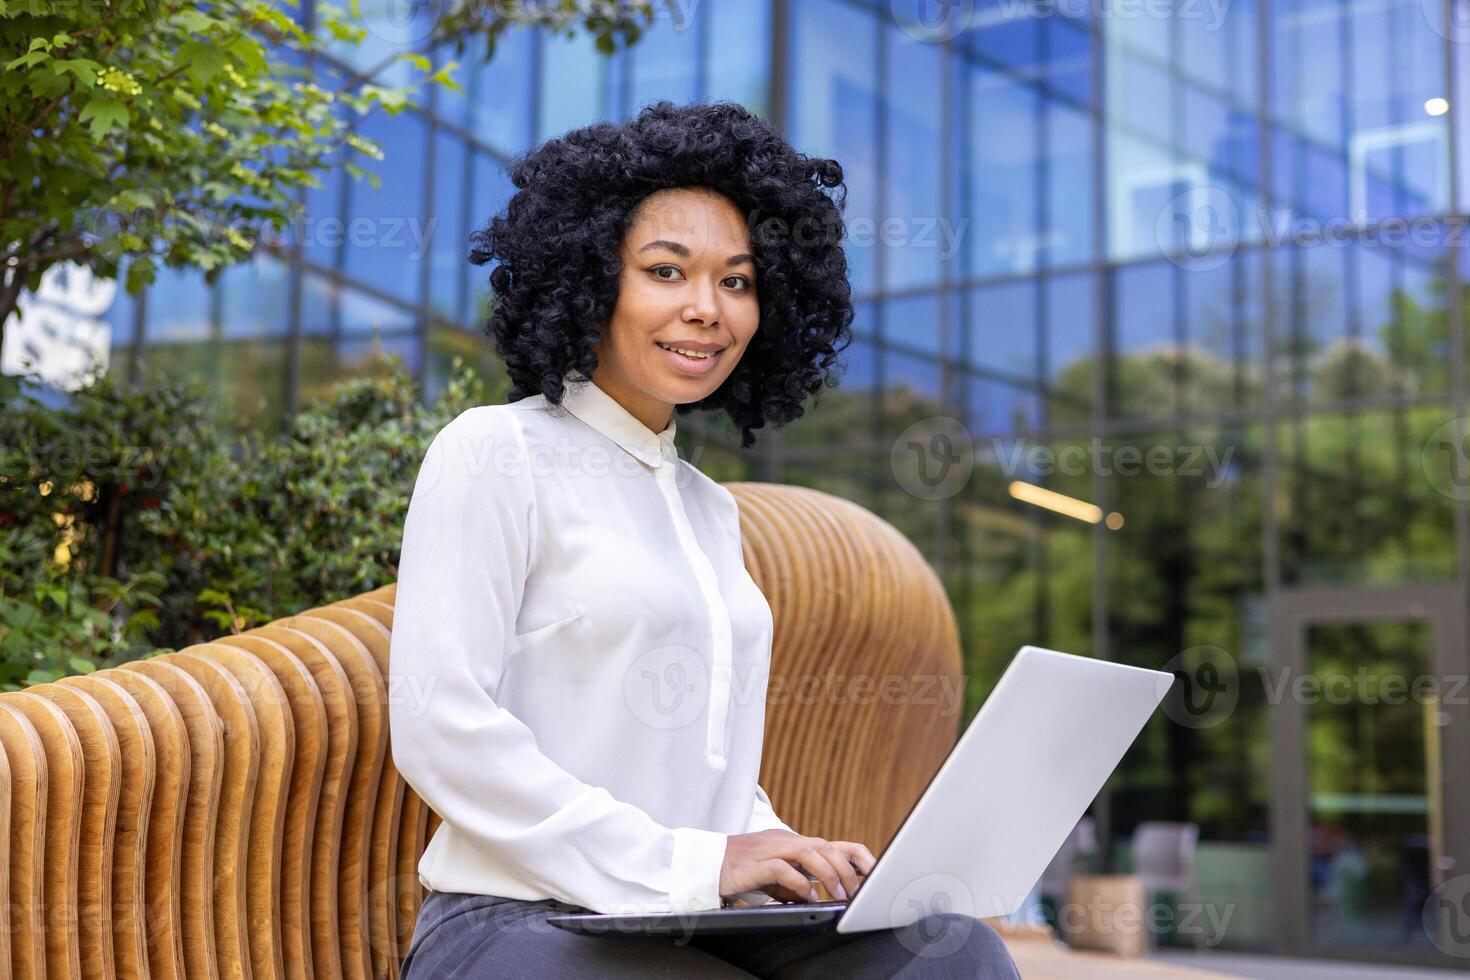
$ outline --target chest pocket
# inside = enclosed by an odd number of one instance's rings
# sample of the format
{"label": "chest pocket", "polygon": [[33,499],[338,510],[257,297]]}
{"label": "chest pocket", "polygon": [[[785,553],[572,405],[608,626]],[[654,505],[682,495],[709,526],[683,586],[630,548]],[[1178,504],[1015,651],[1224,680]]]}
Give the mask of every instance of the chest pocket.
{"label": "chest pocket", "polygon": [[564,627],[581,618],[584,613],[579,607],[575,612],[547,624],[516,634],[515,639],[525,644],[532,643]]}

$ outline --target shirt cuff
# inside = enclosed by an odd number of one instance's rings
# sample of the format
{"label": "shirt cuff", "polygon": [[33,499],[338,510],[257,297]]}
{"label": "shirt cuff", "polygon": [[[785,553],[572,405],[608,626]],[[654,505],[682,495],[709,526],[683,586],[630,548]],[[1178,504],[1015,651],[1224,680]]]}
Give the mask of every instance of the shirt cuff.
{"label": "shirt cuff", "polygon": [[722,903],[719,885],[728,836],[723,833],[687,827],[674,828],[674,846],[670,892],[670,906],[675,913],[720,908]]}

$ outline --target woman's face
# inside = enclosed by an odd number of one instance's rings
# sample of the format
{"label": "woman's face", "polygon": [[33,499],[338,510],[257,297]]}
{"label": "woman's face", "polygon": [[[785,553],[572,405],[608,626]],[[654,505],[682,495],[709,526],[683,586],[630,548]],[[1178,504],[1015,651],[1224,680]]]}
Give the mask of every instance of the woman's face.
{"label": "woman's face", "polygon": [[758,328],[760,312],[753,255],[743,215],[728,198],[707,189],[681,188],[657,191],[644,200],[619,250],[623,267],[619,277],[619,293],[608,328],[593,348],[599,359],[593,380],[655,433],[664,430],[675,405],[698,402],[717,390],[734,370]]}

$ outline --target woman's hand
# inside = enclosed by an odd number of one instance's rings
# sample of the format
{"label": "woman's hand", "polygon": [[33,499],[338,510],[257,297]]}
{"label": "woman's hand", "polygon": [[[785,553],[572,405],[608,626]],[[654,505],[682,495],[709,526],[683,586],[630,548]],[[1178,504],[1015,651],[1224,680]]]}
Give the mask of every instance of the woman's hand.
{"label": "woman's hand", "polygon": [[833,899],[844,900],[856,892],[876,861],[868,848],[859,843],[827,840],[778,830],[728,836],[719,889],[722,897],[759,889],[781,902],[819,901],[819,897],[808,876],[819,881]]}

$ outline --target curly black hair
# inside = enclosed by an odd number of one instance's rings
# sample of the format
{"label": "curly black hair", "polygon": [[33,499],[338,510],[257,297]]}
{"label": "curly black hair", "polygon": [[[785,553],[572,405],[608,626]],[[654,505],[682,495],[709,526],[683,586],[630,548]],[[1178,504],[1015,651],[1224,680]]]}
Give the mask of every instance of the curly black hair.
{"label": "curly black hair", "polygon": [[603,337],[618,297],[619,248],[645,197],[664,188],[708,188],[723,194],[743,213],[751,233],[760,302],[760,325],[748,350],[723,385],[700,402],[676,406],[676,412],[723,409],[741,431],[742,449],[755,443],[753,432],[769,423],[777,428],[803,415],[805,397],[837,384],[836,355],[850,343],[853,312],[846,257],[841,245],[846,189],[838,162],[800,154],[768,123],[731,101],[680,106],[661,100],[624,124],[597,123],[546,141],[512,163],[508,175],[517,189],[504,209],[471,237],[470,261],[477,266],[497,262],[489,277],[494,307],[483,327],[509,370],[512,402],[539,393],[560,405],[566,375],[590,380],[598,362],[591,345]]}

